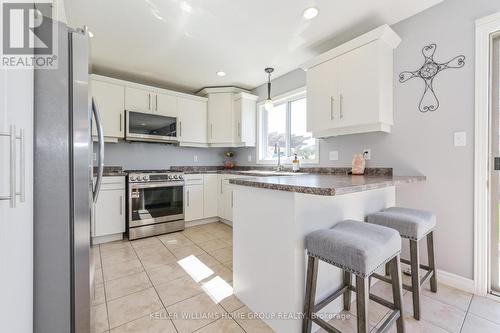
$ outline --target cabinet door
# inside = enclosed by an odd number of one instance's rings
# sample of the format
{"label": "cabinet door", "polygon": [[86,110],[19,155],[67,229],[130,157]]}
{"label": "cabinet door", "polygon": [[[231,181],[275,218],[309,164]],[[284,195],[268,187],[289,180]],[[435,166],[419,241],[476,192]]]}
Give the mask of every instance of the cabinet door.
{"label": "cabinet door", "polygon": [[191,185],[185,186],[185,221],[191,221],[201,219],[203,218],[203,185]]}
{"label": "cabinet door", "polygon": [[227,180],[223,183],[223,207],[224,205],[222,218],[228,221],[232,221],[232,217],[233,191],[232,186],[229,184]]}
{"label": "cabinet door", "polygon": [[125,232],[125,197],[124,190],[101,190],[95,208],[94,237],[116,234]]}
{"label": "cabinet door", "polygon": [[232,126],[233,130],[233,138],[232,142],[236,143],[240,143],[243,141],[242,138],[242,112],[243,102],[242,98],[238,98],[238,99],[233,100],[233,108],[232,112],[233,122]]}
{"label": "cabinet door", "polygon": [[[104,132],[104,136],[115,138],[124,138],[124,92],[125,88],[123,86],[105,82],[95,80],[91,80],[91,94],[94,99],[100,114]],[[92,131],[92,135],[97,136],[97,132],[94,120],[93,118]]]}
{"label": "cabinet door", "polygon": [[243,144],[248,147],[250,146],[254,147],[256,144],[256,114],[257,109],[256,104],[256,100],[241,98],[241,116],[240,133],[241,141],[245,143]]}
{"label": "cabinet door", "polygon": [[203,206],[204,218],[208,218],[218,216],[218,202],[219,190],[218,175],[214,174],[204,174],[203,195]]}
{"label": "cabinet door", "polygon": [[149,113],[153,111],[153,97],[154,99],[153,93],[147,90],[140,89],[128,87],[125,87],[125,109],[132,111],[145,112]]}
{"label": "cabinet door", "polygon": [[211,143],[228,143],[232,142],[233,137],[232,102],[232,93],[215,93],[209,95],[208,106],[208,141]]}
{"label": "cabinet door", "polygon": [[380,87],[377,58],[377,43],[373,42],[345,54],[339,57],[340,71],[339,115],[342,126],[351,126],[375,123],[379,121],[379,97]]}
{"label": "cabinet door", "polygon": [[311,132],[320,130],[333,128],[339,125],[339,114],[338,110],[339,100],[338,96],[339,82],[339,60],[336,58],[312,68],[307,71],[307,130]]}
{"label": "cabinet door", "polygon": [[224,188],[224,183],[227,178],[227,175],[218,175],[217,183],[218,193],[218,216],[222,218],[225,218],[225,207],[224,192],[225,186]]}
{"label": "cabinet door", "polygon": [[161,115],[173,117],[178,117],[178,100],[177,96],[173,95],[159,93],[154,95],[154,112]]}
{"label": "cabinet door", "polygon": [[207,102],[179,97],[178,102],[179,123],[178,128],[179,138],[180,142],[207,144]]}

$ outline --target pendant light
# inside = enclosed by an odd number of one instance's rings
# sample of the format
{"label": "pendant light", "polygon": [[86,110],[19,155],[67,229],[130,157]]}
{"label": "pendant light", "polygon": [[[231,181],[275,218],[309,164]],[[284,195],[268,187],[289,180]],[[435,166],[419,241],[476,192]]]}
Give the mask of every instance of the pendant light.
{"label": "pendant light", "polygon": [[265,68],[265,71],[268,75],[268,81],[267,85],[268,95],[267,99],[265,102],[264,107],[266,111],[270,111],[273,109],[274,105],[272,100],[270,96],[271,92],[271,78],[270,80],[271,74],[274,70],[274,68]]}

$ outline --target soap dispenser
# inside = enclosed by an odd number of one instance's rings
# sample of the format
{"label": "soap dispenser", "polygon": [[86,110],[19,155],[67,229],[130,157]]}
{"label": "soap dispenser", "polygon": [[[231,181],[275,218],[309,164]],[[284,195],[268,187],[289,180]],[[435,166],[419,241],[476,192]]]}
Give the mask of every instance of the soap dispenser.
{"label": "soap dispenser", "polygon": [[293,172],[297,172],[300,171],[300,162],[297,156],[297,154],[294,154],[294,160],[292,162],[292,168]]}

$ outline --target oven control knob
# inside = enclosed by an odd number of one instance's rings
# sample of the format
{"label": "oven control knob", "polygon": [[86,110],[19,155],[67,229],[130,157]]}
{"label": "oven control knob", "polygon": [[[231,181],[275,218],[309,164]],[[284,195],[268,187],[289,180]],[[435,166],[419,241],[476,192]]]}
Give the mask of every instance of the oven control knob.
{"label": "oven control knob", "polygon": [[130,175],[130,181],[135,181],[136,180],[136,176],[132,175],[131,177]]}
{"label": "oven control knob", "polygon": [[172,175],[168,175],[168,179],[171,180],[173,179],[173,176]]}
{"label": "oven control knob", "polygon": [[149,181],[149,175],[144,175],[143,177],[143,181]]}
{"label": "oven control knob", "polygon": [[140,181],[144,180],[144,176],[140,175],[138,177],[137,175],[137,180]]}
{"label": "oven control knob", "polygon": [[182,177],[184,176],[180,175],[177,177],[181,180],[184,178]]}
{"label": "oven control knob", "polygon": [[178,179],[178,175],[174,175],[174,179]]}

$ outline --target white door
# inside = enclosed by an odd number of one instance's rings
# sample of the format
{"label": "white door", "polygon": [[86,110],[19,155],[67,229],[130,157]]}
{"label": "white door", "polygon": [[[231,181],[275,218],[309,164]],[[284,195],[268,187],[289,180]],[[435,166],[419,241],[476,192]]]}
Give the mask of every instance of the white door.
{"label": "white door", "polygon": [[308,70],[307,75],[307,131],[312,132],[320,130],[333,128],[339,125],[340,118],[339,111],[339,98],[338,94],[339,84],[339,79],[338,75],[339,67],[339,60],[335,58]]}
{"label": "white door", "polygon": [[[93,80],[91,82],[91,93],[99,110],[104,132],[104,136],[115,138],[124,138],[124,111],[125,107],[124,103],[125,99],[125,89],[123,86],[101,81]],[[97,136],[96,126],[93,124],[92,128],[93,130],[93,136]]]}
{"label": "white door", "polygon": [[377,63],[372,60],[377,59],[378,45],[375,41],[371,43],[356,49],[339,57],[340,88],[339,99],[339,113],[341,120],[341,126],[350,126],[375,123],[379,121],[379,95],[380,79],[377,68]]}
{"label": "white door", "polygon": [[154,108],[154,112],[161,115],[172,117],[178,117],[178,96],[172,95],[159,93],[154,95],[154,102],[155,106]]}
{"label": "white door", "polygon": [[233,122],[231,113],[232,113],[232,93],[215,93],[209,95],[208,106],[208,141],[211,143],[228,143],[232,142],[233,136]]}
{"label": "white door", "polygon": [[203,218],[203,187],[202,183],[197,185],[189,185],[185,186],[185,221],[191,221],[201,219]]}
{"label": "white door", "polygon": [[131,111],[144,112],[149,113],[153,111],[154,95],[151,91],[136,88],[126,87],[125,90],[125,110]]}
{"label": "white door", "polygon": [[207,144],[207,102],[179,97],[178,100],[178,108],[179,126],[178,131],[179,137],[179,141],[185,143],[194,143]]}
{"label": "white door", "polygon": [[204,174],[203,204],[203,212],[204,218],[214,217],[218,216],[218,199],[219,191],[218,174]]}
{"label": "white door", "polygon": [[[0,315],[1,331],[6,332],[27,333],[32,332],[33,324],[33,175],[33,69],[16,69],[0,70],[0,132],[4,134],[9,133],[10,126],[15,126],[17,136],[22,128],[24,132],[24,144],[25,172],[20,169],[20,140],[16,139],[16,165],[13,171],[10,167],[10,156],[9,137],[0,134],[0,196],[10,196],[10,180],[13,175],[16,181],[16,192],[25,191],[25,201],[21,202],[20,197],[16,196],[16,208],[11,208],[9,200],[0,200]],[[21,186],[21,176],[24,176],[24,190]]]}
{"label": "white door", "polygon": [[95,208],[94,232],[93,236],[96,237],[121,233],[125,232],[125,193],[123,189],[118,190],[101,190]]}

